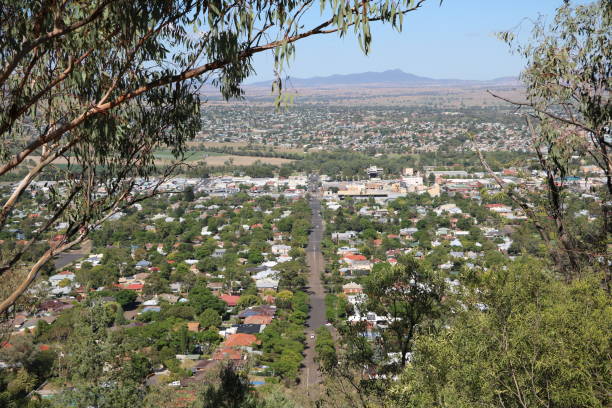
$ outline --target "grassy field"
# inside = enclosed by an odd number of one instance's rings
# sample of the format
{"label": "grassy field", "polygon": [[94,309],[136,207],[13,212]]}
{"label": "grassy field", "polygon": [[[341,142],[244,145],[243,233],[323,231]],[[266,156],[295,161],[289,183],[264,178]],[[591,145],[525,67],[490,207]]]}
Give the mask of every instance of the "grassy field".
{"label": "grassy field", "polygon": [[[220,153],[204,151],[186,151],[185,154],[185,159],[188,161],[199,161],[207,157],[218,156],[223,155]],[[156,159],[163,160],[168,160],[170,161],[174,159],[174,157],[171,152],[172,151],[166,150],[159,150],[154,153]]]}
{"label": "grassy field", "polygon": [[208,166],[221,166],[231,159],[234,165],[242,166],[246,166],[251,165],[258,161],[262,163],[270,164],[278,166],[285,163],[289,163],[295,160],[281,158],[263,157],[247,156],[225,155],[218,156],[214,156],[208,157],[203,160]]}
{"label": "grassy field", "polygon": [[[197,142],[189,142],[192,143],[197,143],[198,146],[210,147],[215,148],[224,147],[228,147],[233,148],[237,150],[247,147],[249,143],[243,142],[203,142],[205,143]],[[273,151],[277,152],[288,153],[303,153],[303,149],[296,148],[278,147],[273,147]],[[267,151],[272,146],[264,145],[253,144],[252,147],[256,149],[262,148]]]}
{"label": "grassy field", "polygon": [[[210,166],[222,166],[231,160],[234,165],[243,166],[251,165],[258,161],[269,164],[279,165],[293,161],[289,159],[266,157],[246,156],[232,155],[214,152],[204,151],[190,151],[185,154],[185,160],[192,163],[197,162],[203,162]],[[174,158],[170,151],[157,151],[155,154],[157,164],[168,164],[173,161]]]}

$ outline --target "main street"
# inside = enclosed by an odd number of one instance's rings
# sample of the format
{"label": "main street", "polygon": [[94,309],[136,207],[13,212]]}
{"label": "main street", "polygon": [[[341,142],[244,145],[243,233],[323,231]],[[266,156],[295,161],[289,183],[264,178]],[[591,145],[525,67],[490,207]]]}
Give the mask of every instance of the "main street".
{"label": "main street", "polygon": [[323,235],[323,222],[320,211],[321,207],[320,201],[317,195],[316,183],[317,179],[312,179],[309,188],[311,197],[309,203],[312,210],[312,216],[311,221],[312,229],[309,237],[309,241],[306,251],[307,263],[310,269],[308,281],[308,291],[310,298],[310,311],[306,329],[307,341],[305,352],[304,367],[301,374],[301,385],[305,387],[309,390],[313,386],[321,382],[321,374],[315,361],[315,344],[314,333],[317,328],[326,324],[325,303],[325,291],[320,276],[324,269],[324,259],[321,250],[321,242]]}

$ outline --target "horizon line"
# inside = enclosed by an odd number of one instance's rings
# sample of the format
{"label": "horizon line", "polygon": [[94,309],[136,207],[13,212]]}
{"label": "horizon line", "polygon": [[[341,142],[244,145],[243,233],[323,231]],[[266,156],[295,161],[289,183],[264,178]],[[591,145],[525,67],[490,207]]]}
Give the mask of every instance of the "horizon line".
{"label": "horizon line", "polygon": [[[389,69],[382,71],[366,71],[347,73],[338,73],[327,75],[317,75],[309,77],[300,77],[288,75],[285,77],[289,79],[308,80],[312,79],[327,78],[334,76],[345,76],[363,74],[367,73],[378,74],[389,72],[394,72],[398,71],[410,75],[433,80],[447,80],[470,81],[490,81],[507,78],[512,78],[519,79],[520,73],[512,75],[505,75],[484,79],[469,79],[454,77],[447,77],[439,78],[431,77],[404,71],[398,68],[393,69]],[[274,79],[265,79],[246,83],[244,85],[251,85],[274,81]]]}

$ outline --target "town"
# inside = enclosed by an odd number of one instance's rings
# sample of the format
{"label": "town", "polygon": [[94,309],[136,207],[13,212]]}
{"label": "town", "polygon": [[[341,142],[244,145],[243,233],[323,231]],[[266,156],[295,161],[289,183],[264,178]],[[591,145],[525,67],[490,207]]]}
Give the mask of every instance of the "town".
{"label": "town", "polygon": [[[390,177],[382,167],[370,166],[361,170],[366,178],[343,181],[329,174],[262,177],[218,175],[203,179],[179,177],[160,187],[169,193],[114,214],[80,248],[61,255],[42,274],[16,309],[5,330],[12,332],[2,347],[2,367],[23,367],[32,380],[32,391],[48,399],[78,387],[62,378],[53,378],[51,368],[59,355],[69,360],[76,350],[86,351],[88,338],[80,333],[79,317],[84,310],[101,315],[113,336],[98,340],[110,347],[120,340],[124,357],[133,363],[140,379],[151,389],[176,388],[187,401],[195,395],[191,390],[207,381],[209,373],[225,362],[246,370],[253,386],[273,384],[295,385],[304,379],[304,355],[313,352],[307,344],[316,334],[305,325],[309,315],[323,313],[328,325],[316,331],[317,342],[343,326],[366,322],[362,332],[372,339],[388,328],[394,317],[368,310],[364,282],[379,269],[396,265],[408,256],[442,274],[447,290],[457,290],[461,273],[505,265],[521,254],[545,256],[524,211],[503,194],[500,182],[534,192],[542,188],[545,174],[514,167],[494,173],[439,169],[435,167],[403,168],[399,177]],[[37,203],[45,199],[54,183],[36,183],[29,189],[24,210],[14,213],[2,241],[3,249],[25,245],[49,215],[37,211]],[[324,310],[313,310],[307,287],[308,276],[314,272],[305,259],[311,229],[309,200],[320,202],[325,231],[319,247],[326,263],[320,277],[325,291]],[[579,176],[561,180],[575,198],[570,203],[579,222],[595,222],[590,204],[600,200],[595,193],[605,182],[593,166],[581,166]],[[102,383],[124,371],[124,363],[114,359],[91,362],[104,368],[95,382]],[[61,239],[66,223],[57,223],[56,233],[48,237],[49,247]],[[387,351],[387,363],[410,358],[395,351]],[[145,191],[152,183],[142,180],[136,188]],[[13,186],[5,185],[5,195]]]}
{"label": "town", "polygon": [[196,140],[205,144],[224,142],[247,143],[287,149],[308,150],[327,150],[336,148],[356,151],[398,153],[431,152],[440,150],[472,150],[470,135],[475,135],[477,147],[484,150],[526,151],[527,128],[523,120],[506,107],[468,107],[453,109],[441,107],[377,106],[344,106],[319,104],[302,104],[286,111],[276,112],[267,105],[239,104],[213,105],[208,107],[202,117],[207,130],[199,135]]}
{"label": "town", "polygon": [[349,1],[67,0],[58,1],[0,0],[0,408],[611,408],[612,258],[612,103],[612,0],[467,1],[421,0]]}

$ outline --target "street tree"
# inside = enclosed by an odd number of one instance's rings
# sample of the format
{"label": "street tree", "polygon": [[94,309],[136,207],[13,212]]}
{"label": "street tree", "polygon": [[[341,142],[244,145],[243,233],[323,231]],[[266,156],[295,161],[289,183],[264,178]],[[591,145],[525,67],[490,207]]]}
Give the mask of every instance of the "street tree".
{"label": "street tree", "polygon": [[387,327],[380,330],[379,342],[384,353],[399,352],[398,368],[403,368],[408,360],[413,344],[413,340],[420,326],[426,326],[433,323],[435,319],[441,316],[444,307],[442,301],[445,291],[443,279],[433,271],[420,264],[412,257],[404,256],[399,258],[396,266],[387,265],[376,269],[364,280],[364,292],[367,296],[367,301],[359,309],[360,314],[364,316],[369,312],[373,312],[380,316],[384,316],[388,322]]}

